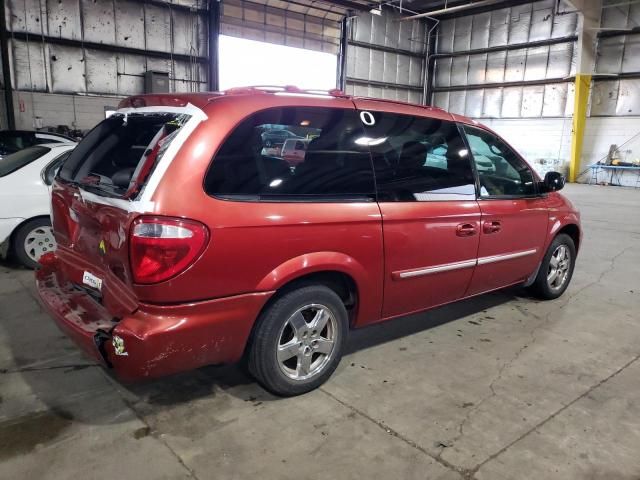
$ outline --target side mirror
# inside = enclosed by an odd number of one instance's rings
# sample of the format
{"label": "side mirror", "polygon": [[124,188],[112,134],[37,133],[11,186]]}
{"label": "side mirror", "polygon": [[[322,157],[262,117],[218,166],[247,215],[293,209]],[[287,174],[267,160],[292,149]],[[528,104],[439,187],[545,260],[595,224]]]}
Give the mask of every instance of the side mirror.
{"label": "side mirror", "polygon": [[543,183],[545,192],[551,192],[561,190],[565,185],[565,179],[563,175],[558,172],[552,171],[546,173]]}

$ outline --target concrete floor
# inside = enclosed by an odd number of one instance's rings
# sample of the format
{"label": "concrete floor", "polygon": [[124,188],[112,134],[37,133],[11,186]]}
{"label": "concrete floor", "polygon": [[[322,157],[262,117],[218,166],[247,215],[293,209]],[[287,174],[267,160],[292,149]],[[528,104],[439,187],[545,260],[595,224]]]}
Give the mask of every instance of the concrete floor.
{"label": "concrete floor", "polygon": [[34,299],[31,272],[0,264],[0,479],[216,478],[223,479],[270,478],[491,479],[640,479],[640,190],[570,184],[565,192],[582,209],[585,238],[572,284],[563,298],[539,304],[516,289],[489,295],[352,333],[346,357],[332,379],[319,390],[295,399],[273,398],[234,367],[213,367],[140,385],[123,387],[83,356],[43,313]]}

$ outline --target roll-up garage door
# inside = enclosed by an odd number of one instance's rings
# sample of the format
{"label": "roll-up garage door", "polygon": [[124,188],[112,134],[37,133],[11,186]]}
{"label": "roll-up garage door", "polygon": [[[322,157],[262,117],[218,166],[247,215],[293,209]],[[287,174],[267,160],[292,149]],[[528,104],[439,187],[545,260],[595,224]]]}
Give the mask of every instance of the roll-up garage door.
{"label": "roll-up garage door", "polygon": [[221,23],[221,34],[229,36],[337,54],[339,49],[340,33],[340,21],[345,13],[343,9],[330,5],[304,1],[294,2],[288,2],[277,0],[226,0],[222,2]]}

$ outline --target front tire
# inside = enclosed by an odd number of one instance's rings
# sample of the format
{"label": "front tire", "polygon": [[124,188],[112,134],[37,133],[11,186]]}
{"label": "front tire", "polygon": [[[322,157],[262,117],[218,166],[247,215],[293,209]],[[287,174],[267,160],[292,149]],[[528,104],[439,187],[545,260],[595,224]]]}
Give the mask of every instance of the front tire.
{"label": "front tire", "polygon": [[559,234],[554,239],[548,249],[543,259],[534,283],[530,287],[533,293],[538,297],[542,299],[549,300],[560,297],[568,287],[573,274],[576,256],[576,248],[573,240],[568,234]]}
{"label": "front tire", "polygon": [[39,258],[44,254],[55,250],[56,243],[49,218],[42,217],[33,219],[26,222],[18,228],[13,237],[12,242],[12,251],[16,259],[26,268],[33,269],[37,267]]}
{"label": "front tire", "polygon": [[248,368],[251,373],[263,387],[275,394],[283,396],[294,396],[313,390],[322,384],[332,375],[340,361],[348,331],[348,315],[342,300],[333,290],[321,285],[312,285],[293,290],[279,298],[263,312],[258,320],[249,352]]}

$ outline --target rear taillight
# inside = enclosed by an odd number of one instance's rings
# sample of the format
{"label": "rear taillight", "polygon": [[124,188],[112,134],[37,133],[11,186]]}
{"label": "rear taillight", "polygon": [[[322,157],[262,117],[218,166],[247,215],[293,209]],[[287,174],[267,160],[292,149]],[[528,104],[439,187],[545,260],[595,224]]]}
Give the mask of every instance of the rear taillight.
{"label": "rear taillight", "polygon": [[168,279],[184,271],[198,258],[203,251],[208,241],[208,231],[206,226],[196,221],[177,218],[161,217],[147,217],[143,216],[135,220],[132,226],[130,238],[130,259],[133,278],[136,283],[145,284],[157,283]]}

